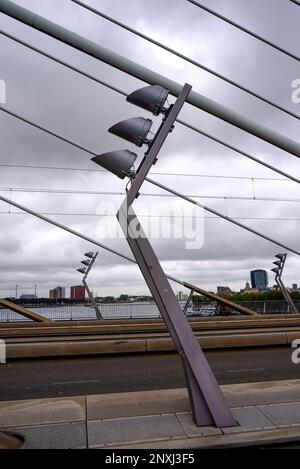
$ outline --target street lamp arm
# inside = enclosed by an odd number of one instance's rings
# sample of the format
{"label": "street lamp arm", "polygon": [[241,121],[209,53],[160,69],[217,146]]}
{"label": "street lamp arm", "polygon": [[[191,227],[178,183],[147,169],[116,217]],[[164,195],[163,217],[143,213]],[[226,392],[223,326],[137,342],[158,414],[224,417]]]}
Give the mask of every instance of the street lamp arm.
{"label": "street lamp arm", "polygon": [[87,280],[86,279],[98,255],[98,251],[91,260],[91,261],[88,266],[84,276],[83,280]]}

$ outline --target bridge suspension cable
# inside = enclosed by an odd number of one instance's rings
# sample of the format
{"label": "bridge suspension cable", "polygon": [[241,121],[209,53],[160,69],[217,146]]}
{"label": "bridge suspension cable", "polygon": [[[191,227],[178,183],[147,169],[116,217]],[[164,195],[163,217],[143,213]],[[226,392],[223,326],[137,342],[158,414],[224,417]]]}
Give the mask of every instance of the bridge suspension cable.
{"label": "bridge suspension cable", "polygon": [[[78,217],[76,216],[85,217],[94,217],[98,218],[107,217],[115,218],[116,214],[102,214],[88,213],[84,213],[52,212],[46,212],[36,212],[41,215],[62,216],[69,216]],[[280,217],[276,218],[272,217],[231,217],[235,220],[242,220],[265,221],[300,221],[300,218],[294,217],[295,218],[284,217]],[[10,211],[0,211],[0,215],[30,215],[25,212],[20,212],[14,211],[8,210]],[[171,218],[167,215],[150,215],[136,214],[141,218]],[[220,220],[220,217],[216,216],[208,216],[206,215],[202,217],[200,216],[193,216],[193,219]],[[172,216],[172,218],[178,218],[183,219],[192,218],[187,216]]]}
{"label": "bridge suspension cable", "polygon": [[109,16],[89,5],[88,5],[81,1],[77,0],[70,0],[74,3],[84,8],[106,20],[151,43],[187,62],[209,73],[248,94],[295,118],[300,120],[300,116],[290,110],[285,108],[266,98],[260,94],[255,92],[218,72],[185,55],[146,35]]}
{"label": "bridge suspension cable", "polygon": [[[273,178],[269,177],[249,176],[226,175],[212,174],[186,173],[155,172],[151,172],[152,175],[179,177],[192,177],[226,179],[237,179],[253,181],[271,181],[292,182],[285,178]],[[51,170],[68,171],[77,171],[96,172],[106,172],[106,170],[102,169],[82,168],[53,166],[33,165],[29,165],[9,163],[0,163],[0,167],[14,168],[33,169]]]}
{"label": "bridge suspension cable", "polygon": [[[231,223],[236,225],[248,231],[273,243],[298,255],[300,255],[300,253],[292,248],[290,248],[283,244],[247,226],[240,223],[226,215],[200,203],[182,194],[180,194],[174,190],[167,187],[147,177],[145,180],[156,186],[161,188],[166,191],[176,195],[183,199],[196,205],[226,220]],[[60,136],[51,131],[49,133],[46,128],[42,127],[39,125],[36,126],[33,122],[28,120],[22,117],[21,120],[30,125],[36,127],[41,130],[59,139],[60,139]],[[92,152],[84,147],[79,148],[96,157],[96,153]],[[72,145],[72,141],[65,139],[63,136],[62,140]],[[17,114],[9,112],[13,116],[18,118]],[[78,146],[76,143],[75,145],[77,148]],[[3,196],[1,199],[0,200],[3,200]]]}
{"label": "bridge suspension cable", "polygon": [[[196,132],[205,137],[259,164],[299,184],[300,180],[294,176],[287,173],[273,166],[234,146],[217,137],[194,126],[178,118],[177,122],[189,129]],[[68,68],[98,83],[107,88],[124,96],[128,96],[126,92],[105,82],[90,74],[56,57],[37,48],[26,42],[21,40],[0,29],[0,33],[10,39],[56,62],[63,66]],[[0,110],[8,112],[6,108],[0,106]]]}
{"label": "bridge suspension cable", "polygon": [[[67,189],[32,188],[32,187],[0,187],[0,192],[8,192],[31,193],[58,194],[83,195],[97,195],[120,196],[125,196],[127,192],[121,191],[109,191],[89,190]],[[274,202],[283,202],[298,203],[300,202],[300,198],[287,198],[270,197],[244,196],[217,195],[197,194],[188,194],[185,196],[189,197],[203,199],[228,200],[259,201]],[[139,197],[175,197],[175,194],[157,193],[148,193],[142,192]]]}
{"label": "bridge suspension cable", "polygon": [[[141,65],[95,43],[71,31],[8,0],[0,0],[0,12],[1,12],[17,20],[72,47],[113,67],[147,83],[161,85],[167,88],[173,96],[178,96],[182,88],[180,84],[157,73]],[[300,143],[252,120],[237,112],[206,97],[195,91],[191,91],[187,99],[188,103],[249,133],[271,144],[300,158]]]}
{"label": "bridge suspension cable", "polygon": [[[299,62],[300,58],[291,52],[284,48],[280,46],[275,44],[269,40],[254,32],[245,27],[242,26],[238,23],[230,19],[210,8],[202,3],[198,1],[192,0],[186,0],[190,3],[196,6],[210,14],[238,29],[271,47],[276,50],[282,53]],[[293,2],[299,4],[300,2]]]}
{"label": "bridge suspension cable", "polygon": [[[240,154],[257,163],[299,184],[300,180],[296,177],[255,157],[244,151],[239,149],[232,145],[227,143],[220,139],[208,133],[201,130],[194,126],[179,119],[177,119],[177,122],[193,131],[194,131],[226,147],[235,152]],[[0,106],[1,111],[14,117],[51,135],[65,142],[94,156],[98,154],[87,148],[64,137],[62,137],[57,133],[54,132],[39,125],[37,125],[33,122],[25,117],[12,111],[5,107]],[[126,94],[122,92],[122,94]]]}
{"label": "bridge suspension cable", "polygon": [[[194,131],[207,138],[214,141],[219,144],[263,166],[299,184],[299,179],[273,166],[234,146],[213,135],[198,128],[178,118],[177,122],[193,131]],[[21,40],[0,29],[0,33],[10,39],[56,62],[63,66],[68,68],[102,85],[113,91],[127,97],[126,92],[105,82],[90,74],[56,57],[37,48],[26,42]],[[0,110],[7,111],[7,109],[0,106]]]}
{"label": "bridge suspension cable", "polygon": [[[230,217],[190,198],[147,177],[145,180],[150,183],[187,201],[229,222],[278,246],[295,254],[300,256],[300,251],[294,249],[260,232],[246,225],[245,225]],[[80,234],[74,230],[68,227],[66,227],[52,220],[48,219],[43,215],[39,214],[36,212],[1,195],[0,196],[0,200],[8,204],[33,215],[65,230],[99,246],[102,247],[104,246],[102,243],[96,242],[90,238],[82,234]],[[116,250],[108,249],[109,250],[114,253],[117,254]],[[128,260],[133,260],[127,257]],[[106,247],[103,249],[107,249]]]}

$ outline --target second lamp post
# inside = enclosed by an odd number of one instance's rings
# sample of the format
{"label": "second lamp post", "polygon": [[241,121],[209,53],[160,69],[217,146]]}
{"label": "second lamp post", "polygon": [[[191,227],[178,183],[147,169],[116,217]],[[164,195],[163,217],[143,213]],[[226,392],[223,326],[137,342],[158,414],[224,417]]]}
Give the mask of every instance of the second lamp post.
{"label": "second lamp post", "polygon": [[276,267],[271,269],[275,274],[275,280],[281,291],[290,308],[290,309],[294,314],[298,314],[298,311],[288,291],[283,283],[281,278],[286,259],[287,255],[286,253],[280,253],[274,256],[278,259],[272,263],[276,265]]}
{"label": "second lamp post", "polygon": [[83,274],[84,274],[83,277],[82,281],[85,288],[87,292],[89,299],[89,300],[93,306],[97,317],[97,319],[102,320],[103,318],[98,305],[94,298],[93,294],[88,286],[86,279],[98,255],[98,251],[94,254],[93,252],[89,252],[84,255],[88,258],[80,262],[87,267],[77,269],[77,271]]}

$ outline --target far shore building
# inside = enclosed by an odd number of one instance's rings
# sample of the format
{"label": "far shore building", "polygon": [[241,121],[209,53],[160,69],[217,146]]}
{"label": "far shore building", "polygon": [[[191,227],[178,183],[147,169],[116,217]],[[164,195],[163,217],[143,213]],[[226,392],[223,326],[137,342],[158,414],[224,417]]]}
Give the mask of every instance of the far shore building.
{"label": "far shore building", "polygon": [[268,287],[268,275],[267,271],[261,269],[257,269],[250,272],[251,278],[251,284],[252,288],[257,289],[261,291],[266,291]]}
{"label": "far shore building", "polygon": [[177,299],[180,301],[184,301],[187,300],[188,297],[189,296],[181,291],[179,291],[177,295]]}
{"label": "far shore building", "polygon": [[257,288],[251,288],[249,282],[247,281],[244,288],[239,291],[242,293],[258,293],[261,291]]}
{"label": "far shore building", "polygon": [[22,294],[21,296],[20,294],[20,299],[23,300],[30,300],[35,299],[38,297],[34,294]]}
{"label": "far shore building", "polygon": [[220,295],[232,295],[233,293],[233,291],[227,286],[217,286],[217,294]]}
{"label": "far shore building", "polygon": [[65,292],[65,288],[59,286],[49,291],[49,298],[54,300],[58,300],[65,299],[66,297]]}
{"label": "far shore building", "polygon": [[76,300],[84,300],[85,298],[85,287],[82,285],[78,285],[74,286],[71,286],[70,289],[70,295],[71,299]]}

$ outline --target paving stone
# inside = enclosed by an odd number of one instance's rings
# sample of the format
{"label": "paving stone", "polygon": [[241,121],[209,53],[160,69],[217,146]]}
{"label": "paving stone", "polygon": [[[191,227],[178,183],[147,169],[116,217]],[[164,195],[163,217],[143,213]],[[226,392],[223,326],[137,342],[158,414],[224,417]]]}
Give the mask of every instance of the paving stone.
{"label": "paving stone", "polygon": [[238,433],[251,431],[275,429],[276,428],[272,423],[257,407],[253,406],[243,407],[235,408],[231,409],[234,416],[239,425],[235,427],[222,428],[223,433]]}
{"label": "paving stone", "polygon": [[88,421],[88,440],[90,448],[117,444],[146,441],[153,441],[165,439],[169,439],[187,437],[179,422],[175,414],[166,414],[164,415],[156,415],[124,418],[120,419],[109,419],[93,421]]}
{"label": "paving stone", "polygon": [[30,426],[31,425],[60,423],[72,421],[84,421],[86,417],[85,400],[85,396],[79,396],[77,397],[54,398],[46,399],[35,399],[23,401],[16,401],[0,402],[0,428],[5,427]]}
{"label": "paving stone", "polygon": [[86,427],[86,423],[70,423],[68,424],[32,426],[30,427],[18,427],[13,430],[14,434],[21,435],[25,440],[21,449],[74,449],[87,448]]}
{"label": "paving stone", "polygon": [[183,413],[176,413],[177,417],[181,424],[185,432],[188,437],[195,437],[202,436],[215,435],[222,434],[222,431],[218,428],[212,426],[198,427],[195,424],[193,420],[192,413],[190,412],[187,412]]}
{"label": "paving stone", "polygon": [[292,403],[285,403],[265,405],[258,406],[259,410],[271,420],[277,427],[300,426],[300,402],[294,402]]}
{"label": "paving stone", "polygon": [[86,397],[87,401],[87,420],[93,420],[108,419],[139,416],[165,414],[170,414],[178,412],[188,412],[190,408],[187,389],[165,389],[157,390],[136,392],[118,393],[98,395],[89,395]]}
{"label": "paving stone", "polygon": [[229,385],[225,385],[221,386],[227,401],[231,407],[253,406],[264,405],[282,402],[295,402],[300,401],[300,380],[288,380],[286,381],[260,382],[252,383],[244,383]]}

